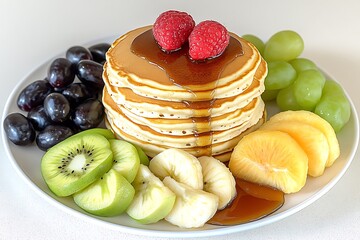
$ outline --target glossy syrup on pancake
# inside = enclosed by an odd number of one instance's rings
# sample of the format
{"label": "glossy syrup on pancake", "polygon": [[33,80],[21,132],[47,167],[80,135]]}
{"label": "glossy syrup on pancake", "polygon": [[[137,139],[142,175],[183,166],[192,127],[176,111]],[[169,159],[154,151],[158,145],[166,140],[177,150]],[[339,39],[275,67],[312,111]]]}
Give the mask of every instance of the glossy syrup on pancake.
{"label": "glossy syrup on pancake", "polygon": [[[241,43],[236,39],[231,36],[229,44],[225,51],[218,57],[202,62],[193,62],[188,55],[188,45],[185,45],[178,51],[170,53],[163,52],[157,44],[152,33],[152,29],[149,29],[138,36],[134,39],[131,45],[131,51],[136,55],[146,60],[150,63],[156,65],[161,69],[166,72],[168,79],[171,83],[184,89],[192,93],[194,97],[193,101],[185,100],[183,102],[189,109],[193,109],[193,113],[191,117],[194,127],[192,132],[196,140],[197,146],[203,147],[198,154],[211,156],[212,137],[211,116],[211,111],[215,100],[213,92],[217,86],[217,82],[220,77],[223,70],[228,64],[244,54]],[[210,82],[212,91],[201,98],[191,86],[209,84]],[[209,109],[206,114],[198,112],[192,105],[199,105],[200,102],[203,108]]]}
{"label": "glossy syrup on pancake", "polygon": [[[216,82],[219,78],[224,68],[231,62],[238,57],[244,55],[241,43],[236,39],[232,37],[226,50],[218,57],[201,62],[196,62],[190,59],[188,55],[188,45],[186,44],[178,51],[170,53],[163,52],[157,44],[152,34],[152,29],[149,29],[138,36],[134,39],[131,45],[131,51],[138,56],[145,59],[151,63],[156,65],[160,68],[164,70],[169,77],[169,81],[176,85],[191,91],[193,91],[190,86],[193,85],[202,85],[210,83],[208,82],[213,82],[213,90],[216,86]],[[196,99],[199,100],[211,100],[210,99]]]}

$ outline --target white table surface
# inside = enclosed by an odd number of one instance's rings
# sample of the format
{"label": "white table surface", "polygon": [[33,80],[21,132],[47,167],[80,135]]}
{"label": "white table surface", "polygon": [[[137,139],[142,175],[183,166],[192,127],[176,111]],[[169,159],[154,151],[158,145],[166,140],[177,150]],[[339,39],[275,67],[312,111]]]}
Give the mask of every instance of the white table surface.
{"label": "white table surface", "polygon": [[[176,9],[190,12],[196,21],[211,19],[221,21],[229,30],[240,34],[253,33],[265,40],[277,31],[287,29],[295,30],[301,34],[305,42],[305,50],[302,56],[310,58],[338,80],[350,95],[357,109],[360,109],[360,0],[288,1],[161,1],[79,0],[75,1],[17,0],[0,0],[0,112],[3,113],[4,105],[14,86],[32,70],[53,56],[64,51],[71,46],[114,35],[120,35],[131,29],[153,23],[158,14],[169,9]],[[94,224],[64,212],[50,204],[33,191],[15,171],[6,155],[2,142],[0,148],[0,239],[139,239],[140,237]],[[244,232],[211,238],[220,240],[231,239],[360,239],[360,156],[358,151],[351,166],[342,178],[325,196],[296,214],[272,224]]]}

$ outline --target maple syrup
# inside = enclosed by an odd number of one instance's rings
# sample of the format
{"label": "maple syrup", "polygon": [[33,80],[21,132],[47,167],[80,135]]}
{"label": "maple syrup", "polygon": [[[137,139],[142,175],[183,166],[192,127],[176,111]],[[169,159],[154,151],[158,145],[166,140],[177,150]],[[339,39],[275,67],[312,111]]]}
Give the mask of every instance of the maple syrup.
{"label": "maple syrup", "polygon": [[220,225],[235,225],[249,222],[257,220],[269,215],[279,209],[284,203],[284,193],[278,190],[273,189],[269,187],[261,186],[257,184],[238,179],[236,179],[236,185],[237,195],[230,205],[224,209],[217,212],[208,222],[209,224]]}
{"label": "maple syrup", "polygon": [[[169,53],[163,52],[157,44],[152,33],[152,29],[149,29],[135,38],[131,45],[131,51],[138,56],[145,59],[149,62],[156,65],[165,71],[168,76],[171,83],[190,91],[195,90],[190,86],[197,85],[202,85],[212,83],[213,89],[216,88],[216,83],[225,67],[235,59],[244,54],[241,43],[236,39],[232,37],[230,38],[229,45],[221,55],[215,58],[202,62],[194,62],[188,55],[189,48],[186,43],[180,50]],[[208,99],[201,99],[202,100],[210,100],[214,97],[209,94]],[[200,99],[194,99],[199,101]]]}

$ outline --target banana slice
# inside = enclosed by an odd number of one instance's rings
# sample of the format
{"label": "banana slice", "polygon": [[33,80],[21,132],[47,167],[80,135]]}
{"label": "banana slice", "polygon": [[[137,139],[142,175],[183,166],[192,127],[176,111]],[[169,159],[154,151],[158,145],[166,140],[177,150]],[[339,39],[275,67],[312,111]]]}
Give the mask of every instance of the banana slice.
{"label": "banana slice", "polygon": [[213,217],[217,210],[218,206],[219,199],[216,195],[204,191],[199,189],[194,189],[185,184],[178,182],[167,175],[162,182],[176,194],[176,198],[175,203],[171,211],[164,219],[169,222],[182,228],[191,228],[202,227],[207,221]]}
{"label": "banana slice", "polygon": [[175,202],[176,195],[168,188],[164,185],[162,181],[155,176],[149,169],[147,166],[140,164],[139,170],[132,184],[135,189],[135,195],[132,202],[126,211],[128,215],[139,222],[143,224],[147,224],[154,223],[164,218],[171,210]]}
{"label": "banana slice", "polygon": [[203,178],[204,184],[203,190],[207,192],[213,193],[219,197],[219,201],[218,210],[222,209],[229,205],[236,195],[236,183],[234,178],[232,174],[229,169],[225,166],[226,165],[215,158],[206,156],[198,157],[198,159],[202,167]]}
{"label": "banana slice", "polygon": [[167,176],[170,176],[178,182],[186,184],[191,187],[197,189],[203,189],[203,178],[201,166],[197,158],[192,155],[184,150],[176,149],[171,148],[163,151],[150,160],[149,169],[158,177],[162,180]]}

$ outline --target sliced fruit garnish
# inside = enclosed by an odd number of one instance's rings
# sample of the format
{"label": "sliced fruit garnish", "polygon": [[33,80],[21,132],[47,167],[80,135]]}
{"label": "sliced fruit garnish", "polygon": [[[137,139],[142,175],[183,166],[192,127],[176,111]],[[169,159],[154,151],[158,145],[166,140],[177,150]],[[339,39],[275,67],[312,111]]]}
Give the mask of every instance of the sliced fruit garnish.
{"label": "sliced fruit garnish", "polygon": [[99,134],[103,136],[108,139],[115,139],[115,135],[114,134],[111,130],[103,128],[90,128],[92,129],[85,130],[80,132],[73,136],[77,136],[89,134]]}
{"label": "sliced fruit garnish", "polygon": [[236,195],[236,183],[234,178],[232,174],[225,164],[215,158],[206,156],[198,157],[200,163],[202,167],[203,178],[204,184],[203,190],[207,192],[213,193],[219,197],[219,201],[218,210],[222,209],[229,205]]}
{"label": "sliced fruit garnish", "polygon": [[262,130],[253,132],[242,138],[234,149],[229,162],[229,167],[234,176],[252,182],[257,183],[261,185],[270,186],[281,190],[285,193],[291,193],[299,191],[305,185],[308,169],[308,158],[306,154],[297,142],[288,134],[283,132],[277,131]]}
{"label": "sliced fruit garnish", "polygon": [[112,168],[119,172],[119,173],[127,179],[130,183],[134,180],[137,173],[140,165],[140,161],[137,149],[132,144],[122,140],[115,139],[111,139],[110,141],[109,139],[111,149],[113,152],[113,158],[114,163]]}
{"label": "sliced fruit garnish", "polygon": [[303,122],[295,121],[287,121],[271,122],[271,121],[264,124],[260,129],[271,130],[276,130],[281,131],[287,133],[296,140],[308,156],[308,175],[315,177],[322,175],[324,172],[325,168],[329,155],[329,147],[327,139],[325,135],[321,131],[309,124]]}
{"label": "sliced fruit garnish", "polygon": [[140,161],[140,163],[146,166],[149,166],[149,162],[150,164],[149,158],[145,153],[142,148],[136,145],[134,145],[138,152],[139,157]]}
{"label": "sliced fruit garnish", "polygon": [[149,169],[158,177],[162,180],[167,176],[170,176],[177,181],[186,184],[191,187],[197,189],[203,189],[203,180],[202,169],[200,164],[197,158],[189,153],[183,150],[171,148],[163,151],[150,160]]}
{"label": "sliced fruit garnish", "polygon": [[217,211],[219,198],[215,195],[204,191],[199,189],[195,189],[185,184],[178,182],[170,177],[166,176],[163,181],[165,185],[173,191],[176,195],[176,200],[171,212],[164,218],[169,222],[177,226],[184,228],[189,228],[200,227],[204,225]]}
{"label": "sliced fruit garnish", "polygon": [[132,184],[135,189],[135,194],[134,198],[132,202],[126,211],[129,216],[134,219],[143,224],[148,224],[157,222],[167,216],[173,207],[175,201],[176,195],[163,184],[163,182],[152,173],[147,166],[141,164],[138,172],[135,179]]}
{"label": "sliced fruit garnish", "polygon": [[101,178],[79,192],[73,195],[74,200],[77,205],[86,211],[95,215],[102,216],[115,216],[120,214],[124,212],[130,204],[134,196],[135,192],[133,187],[120,173],[113,169],[111,169],[106,173]]}
{"label": "sliced fruit garnish", "polygon": [[334,162],[340,155],[340,149],[338,141],[336,134],[334,130],[328,122],[316,114],[308,111],[302,110],[296,111],[292,111],[287,111],[281,112],[275,115],[270,118],[269,122],[297,121],[309,124],[321,131],[326,136],[329,146],[329,156],[327,161],[326,166],[327,167],[331,166]]}
{"label": "sliced fruit garnish", "polygon": [[41,171],[45,181],[53,193],[59,196],[68,196],[83,189],[98,179],[111,168],[112,164],[113,156],[108,140],[103,136],[99,134],[88,134],[81,134],[77,136],[75,135],[59,143],[48,150],[41,159]]}

